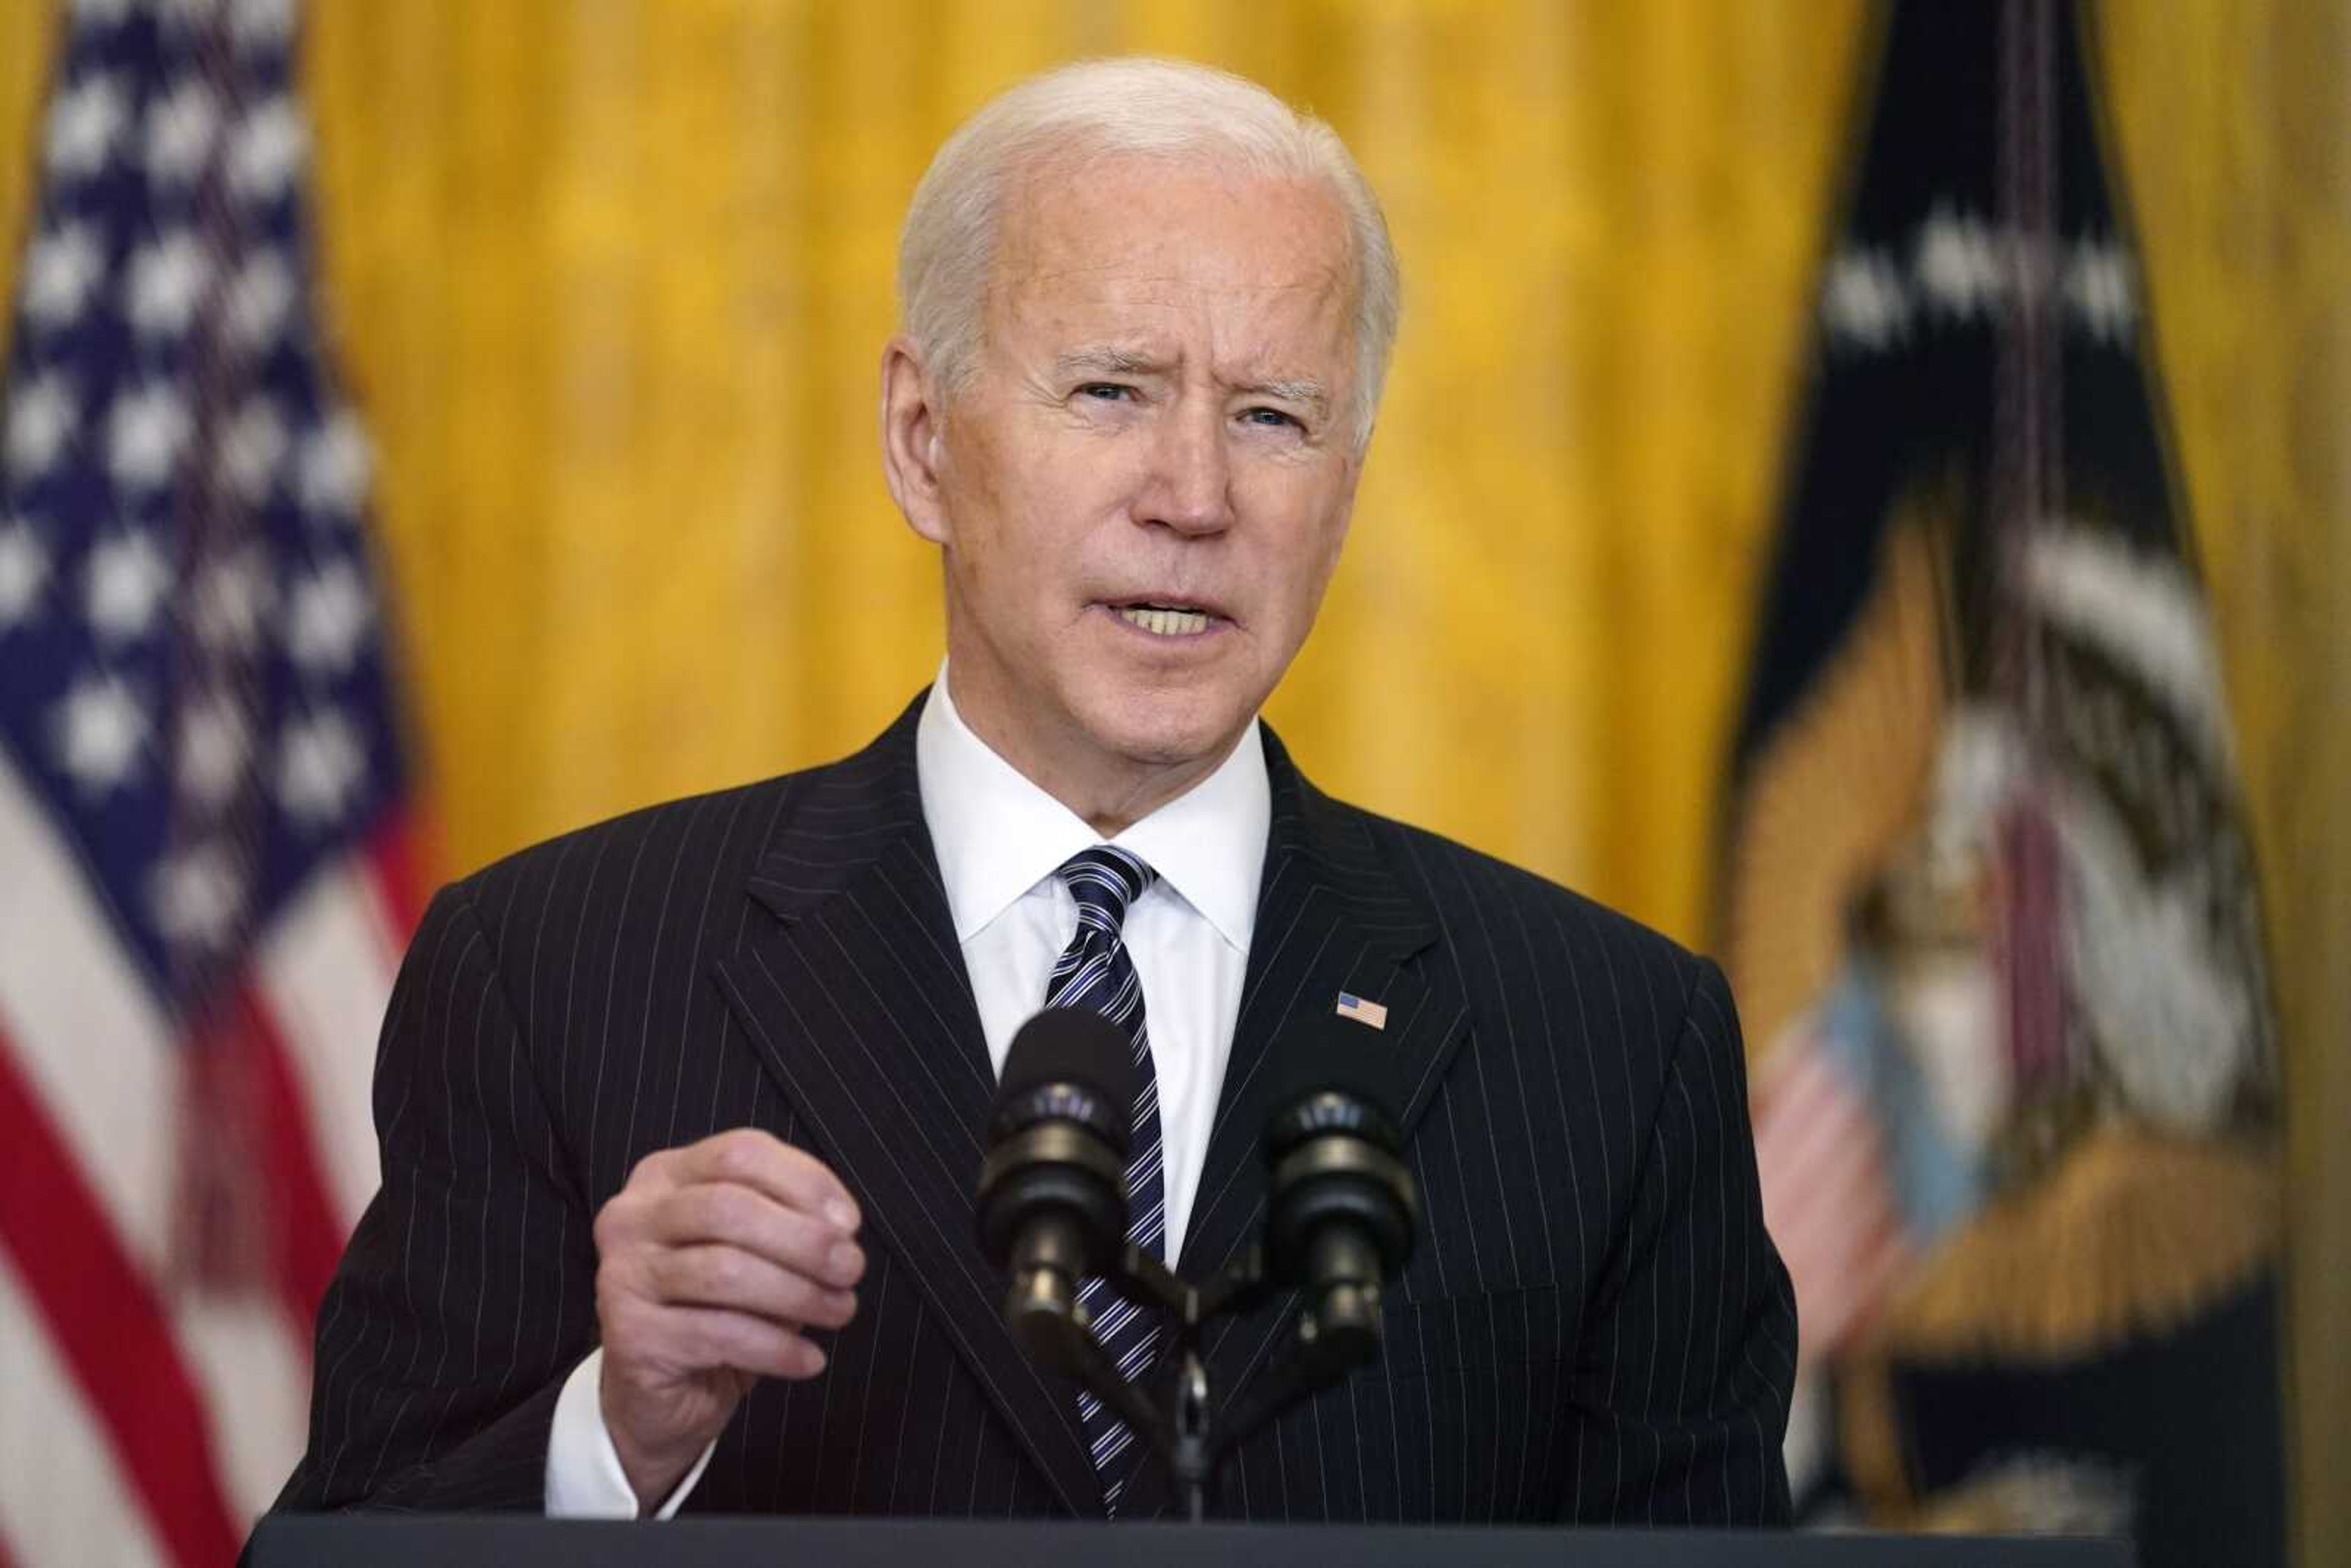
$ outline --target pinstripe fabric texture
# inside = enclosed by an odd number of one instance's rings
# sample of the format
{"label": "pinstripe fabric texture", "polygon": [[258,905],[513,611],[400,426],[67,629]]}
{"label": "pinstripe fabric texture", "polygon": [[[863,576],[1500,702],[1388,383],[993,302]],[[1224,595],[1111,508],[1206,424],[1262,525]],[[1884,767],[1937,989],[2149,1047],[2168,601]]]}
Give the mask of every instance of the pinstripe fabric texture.
{"label": "pinstripe fabric texture", "polygon": [[[727,1427],[690,1511],[1102,1516],[1071,1384],[1029,1366],[998,1317],[1002,1279],[979,1257],[970,1200],[994,1082],[920,809],[913,759],[916,706],[866,751],[834,766],[642,812],[525,851],[442,892],[414,940],[385,1024],[374,1101],[385,1175],[319,1313],[309,1449],[282,1494],[281,1508],[539,1509],[550,1414],[564,1375],[595,1343],[591,1218],[644,1155],[747,1122],[813,1150],[864,1206],[869,1269],[856,1321],[833,1337],[823,1376],[759,1385]],[[1792,1295],[1761,1222],[1739,1034],[1720,972],[1635,925],[1524,872],[1320,795],[1266,734],[1273,811],[1249,977],[1179,1271],[1197,1280],[1232,1258],[1261,1218],[1266,1184],[1257,1134],[1284,1092],[1322,1077],[1349,1080],[1399,1111],[1426,1213],[1418,1247],[1385,1307],[1384,1356],[1242,1444],[1216,1511],[1262,1520],[1760,1523],[1786,1516],[1780,1445],[1796,1344]],[[1244,1392],[1277,1351],[1293,1303],[1280,1299],[1211,1332],[1207,1362],[1221,1399]],[[1147,1463],[1131,1472],[1122,1520],[1174,1511],[1165,1476]],[[1325,1027],[1342,990],[1386,1006],[1387,1028]]]}
{"label": "pinstripe fabric texture", "polygon": [[[1077,929],[1050,972],[1044,1007],[1091,1007],[1125,1032],[1138,1074],[1126,1174],[1129,1242],[1165,1260],[1165,1201],[1159,1105],[1141,981],[1121,936],[1125,912],[1156,877],[1141,858],[1113,845],[1100,845],[1071,857],[1056,873],[1077,904]],[[1144,1303],[1123,1296],[1104,1305],[1108,1281],[1094,1275],[1081,1284],[1079,1303],[1092,1314],[1096,1336],[1123,1375],[1133,1379],[1149,1364],[1160,1333],[1159,1315]],[[1115,1518],[1134,1434],[1091,1393],[1081,1391],[1077,1400],[1092,1462],[1102,1479],[1105,1511]]]}

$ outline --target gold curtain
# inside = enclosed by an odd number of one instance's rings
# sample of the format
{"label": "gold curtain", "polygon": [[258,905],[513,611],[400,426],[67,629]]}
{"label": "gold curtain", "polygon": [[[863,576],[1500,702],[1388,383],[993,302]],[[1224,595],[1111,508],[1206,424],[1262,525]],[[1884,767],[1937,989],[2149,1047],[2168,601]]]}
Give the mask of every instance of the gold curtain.
{"label": "gold curtain", "polygon": [[[1716,782],[1775,500],[1825,202],[1867,12],[1862,0],[1473,4],[1473,0],[317,0],[308,36],[326,311],[345,373],[380,447],[379,508],[451,871],[625,806],[812,762],[860,744],[929,674],[939,653],[935,563],[893,513],[878,476],[873,408],[896,220],[930,150],[957,119],[1019,74],[1078,54],[1148,49],[1227,64],[1315,109],[1347,135],[1384,193],[1407,272],[1407,319],[1347,559],[1311,648],[1275,700],[1271,716],[1325,786],[1507,855],[1702,942]],[[2296,1407],[2304,1478],[2351,1469],[2351,1158],[2327,1131],[2351,1124],[2351,542],[2350,400],[2350,41],[2341,0],[2168,0],[2106,7],[2106,81],[2146,246],[2183,473],[2212,586],[2286,993],[2294,1081]],[[55,7],[0,4],[0,229],[16,255]],[[2351,1543],[2343,1489],[2299,1487],[2304,1562]]]}

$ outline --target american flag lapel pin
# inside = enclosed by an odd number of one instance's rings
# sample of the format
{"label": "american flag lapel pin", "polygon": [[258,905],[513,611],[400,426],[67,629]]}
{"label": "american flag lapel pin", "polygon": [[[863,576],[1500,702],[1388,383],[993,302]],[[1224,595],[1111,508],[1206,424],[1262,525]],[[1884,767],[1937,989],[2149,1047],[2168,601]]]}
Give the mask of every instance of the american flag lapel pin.
{"label": "american flag lapel pin", "polygon": [[1338,998],[1336,1009],[1337,1015],[1376,1030],[1384,1030],[1389,1009],[1384,1005],[1360,998],[1351,993],[1342,992]]}

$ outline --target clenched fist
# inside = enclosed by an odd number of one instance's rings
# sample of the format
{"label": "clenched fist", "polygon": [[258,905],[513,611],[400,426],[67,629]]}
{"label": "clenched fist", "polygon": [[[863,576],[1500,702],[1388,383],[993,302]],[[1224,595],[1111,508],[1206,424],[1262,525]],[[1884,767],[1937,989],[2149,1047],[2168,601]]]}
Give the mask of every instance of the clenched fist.
{"label": "clenched fist", "polygon": [[859,1212],[840,1181],[820,1161],[765,1133],[745,1127],[645,1157],[596,1218],[597,1303],[603,1351],[600,1407],[615,1448],[642,1506],[656,1505],[716,1437],[758,1376],[807,1379],[821,1372],[827,1359],[805,1331],[839,1328],[852,1320],[865,1259],[856,1242]]}

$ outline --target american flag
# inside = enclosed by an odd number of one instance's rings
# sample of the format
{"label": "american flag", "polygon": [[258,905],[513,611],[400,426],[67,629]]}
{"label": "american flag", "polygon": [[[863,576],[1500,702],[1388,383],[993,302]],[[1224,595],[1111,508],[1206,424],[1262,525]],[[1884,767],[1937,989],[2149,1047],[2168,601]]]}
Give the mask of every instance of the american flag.
{"label": "american flag", "polygon": [[347,1231],[377,1182],[367,1093],[374,1038],[414,907],[406,789],[378,588],[363,522],[368,449],[332,384],[308,295],[305,121],[295,94],[295,0],[79,0],[64,16],[0,392],[0,1563],[225,1564],[300,1451],[307,1413],[310,1319]]}
{"label": "american flag", "polygon": [[1821,1023],[1808,1019],[1783,1033],[1754,1078],[1751,1116],[1767,1228],[1789,1271],[1801,1310],[1801,1353],[1808,1367],[1841,1350],[1895,1285],[1912,1250],[1876,1111],[1865,1086],[1855,1082],[1827,1042],[1818,1037]]}

